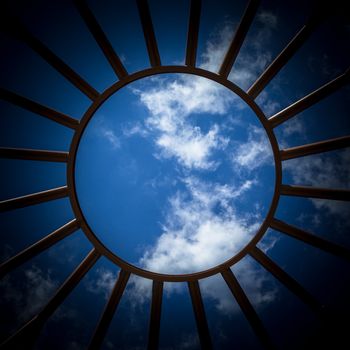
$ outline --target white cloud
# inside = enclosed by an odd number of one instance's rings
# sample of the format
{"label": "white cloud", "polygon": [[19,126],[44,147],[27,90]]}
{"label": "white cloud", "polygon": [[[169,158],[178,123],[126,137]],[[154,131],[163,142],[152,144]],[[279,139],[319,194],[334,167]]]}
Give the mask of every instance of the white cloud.
{"label": "white cloud", "polygon": [[166,273],[188,273],[205,269],[215,266],[231,257],[248,242],[250,237],[258,227],[257,223],[249,224],[245,218],[239,218],[234,211],[232,200],[248,190],[252,186],[252,181],[247,181],[237,188],[233,188],[232,186],[208,183],[204,183],[195,178],[185,178],[184,182],[188,192],[178,192],[169,199],[166,221],[163,226],[163,232],[154,246],[146,250],[140,261],[141,266],[148,270]]}
{"label": "white cloud", "polygon": [[270,12],[266,11],[262,11],[257,14],[257,20],[266,26],[267,28],[274,29],[276,28],[278,21],[276,16]]}
{"label": "white cloud", "polygon": [[[248,35],[229,75],[229,79],[242,88],[242,89],[247,90],[255,80],[263,71],[272,60],[272,55],[270,51],[266,50],[267,45],[271,37],[273,30],[276,30],[278,21],[276,16],[270,12],[266,11],[260,11],[256,17],[257,25],[260,27],[258,32],[253,37]],[[207,42],[206,50],[202,55],[202,62],[200,67],[214,72],[218,72],[228,49],[234,33],[235,24],[231,23],[226,23],[226,25]],[[280,103],[273,99],[263,90],[256,101],[268,116],[277,112],[280,108]],[[275,80],[270,83],[276,86]]]}
{"label": "white cloud", "polygon": [[[316,155],[291,160],[283,162],[283,169],[290,174],[294,183],[298,185],[304,185],[328,188],[350,188],[350,170],[349,166],[350,160],[350,150],[346,149],[335,153]],[[311,199],[316,208],[321,209],[325,209],[328,213],[338,215],[348,221],[350,209],[348,203],[340,201],[316,199]]]}
{"label": "white cloud", "polygon": [[120,141],[113,130],[112,129],[102,128],[101,126],[101,133],[104,138],[109,142],[113,149],[118,149],[120,146]]}
{"label": "white cloud", "polygon": [[[248,88],[253,81],[254,77],[263,70],[269,61],[271,61],[271,53],[266,50],[266,44],[271,36],[272,32],[276,27],[277,23],[277,17],[270,12],[264,11],[257,14],[256,19],[261,28],[255,36],[244,42],[246,49],[240,52],[237,58],[234,66],[228,78],[233,81],[243,88]],[[236,24],[230,22],[226,22],[222,29],[214,34],[211,39],[206,44],[206,51],[201,55],[202,60],[200,67],[214,72],[218,72],[223,61],[232,39],[235,33]]]}
{"label": "white cloud", "polygon": [[102,268],[98,268],[96,272],[97,274],[97,278],[95,279],[86,281],[86,287],[89,292],[96,294],[103,294],[106,300],[108,299],[113,288],[118,275],[114,272],[108,269]]}
{"label": "white cloud", "polygon": [[[236,277],[241,285],[244,289],[254,307],[259,308],[275,300],[278,291],[270,275],[265,270],[256,267],[252,261],[248,259],[244,259],[235,265],[234,272]],[[218,311],[223,314],[229,316],[235,313],[239,312],[240,308],[229,289],[226,285],[221,275],[216,275],[209,278],[201,280],[201,289],[203,297],[211,299],[215,304]]]}
{"label": "white cloud", "polygon": [[276,134],[280,148],[283,149],[291,147],[290,140],[294,140],[295,143],[295,137],[297,137],[307,143],[307,128],[301,117],[296,117],[287,121],[278,127],[276,131]]}
{"label": "white cloud", "polygon": [[214,72],[218,72],[228,49],[231,41],[234,34],[234,29],[233,31],[234,25],[231,23],[226,23],[221,30],[216,33],[206,44],[206,48],[205,52],[201,55],[202,61],[199,67]]}
{"label": "white cloud", "polygon": [[148,131],[145,128],[140,122],[138,122],[131,124],[131,123],[124,126],[122,132],[124,137],[130,137],[135,135],[139,135],[143,137],[145,137],[148,135]]}
{"label": "white cloud", "polygon": [[293,135],[305,135],[305,126],[301,119],[299,118],[293,118],[284,123],[283,126],[282,133],[283,131],[283,136],[286,137]]}
{"label": "white cloud", "polygon": [[120,137],[118,137],[115,129],[108,121],[105,117],[105,116],[100,114],[95,120],[96,120],[96,125],[95,123],[93,130],[92,128],[93,135],[101,140],[102,140],[106,141],[113,150],[118,149],[119,149],[121,145],[121,141]]}
{"label": "white cloud", "polygon": [[266,92],[268,91],[263,90],[259,95],[256,100],[256,102],[262,109],[266,116],[271,116],[278,112],[281,108],[281,104],[276,100],[270,98],[268,93]]}
{"label": "white cloud", "polygon": [[173,157],[183,166],[188,168],[209,169],[215,168],[217,164],[210,159],[214,150],[224,149],[229,141],[221,135],[220,127],[216,124],[211,125],[210,129],[206,132],[191,122],[190,115],[202,113],[207,113],[221,115],[228,113],[230,107],[235,100],[231,92],[211,81],[199,77],[184,75],[179,75],[178,79],[170,81],[157,80],[158,84],[156,88],[144,90],[133,90],[140,98],[141,103],[147,108],[150,114],[143,128],[139,126],[133,127],[133,133],[145,133],[145,128],[156,134],[155,143],[160,152],[157,156],[168,158]]}
{"label": "white cloud", "polygon": [[[176,193],[169,201],[166,220],[163,226],[163,233],[151,248],[146,250],[139,262],[140,266],[148,270],[164,273],[190,273],[212,267],[223,262],[232,256],[249,241],[252,235],[259,227],[258,221],[252,222],[246,218],[238,217],[235,211],[234,202],[254,185],[254,181],[248,180],[235,187],[216,183],[206,183],[194,177],[187,177],[182,180],[186,187],[186,191]],[[240,281],[242,281],[250,296],[253,304],[258,307],[274,300],[277,292],[275,287],[266,288],[265,283],[271,281],[270,276],[261,269],[256,268],[251,260],[245,259],[239,263],[235,272]],[[213,300],[218,311],[224,314],[229,315],[239,310],[230,292],[223,282],[219,283],[220,275],[217,275],[201,281],[201,289],[203,297]],[[138,277],[130,279],[129,289],[127,291],[127,296],[133,307],[150,300],[151,296],[151,281]],[[166,283],[164,289],[166,294],[186,292],[185,285],[178,283]],[[274,245],[269,241],[270,247]]]}
{"label": "white cloud", "polygon": [[31,268],[24,270],[24,274],[20,284],[15,283],[8,277],[1,281],[0,285],[2,290],[3,290],[2,295],[3,300],[12,304],[18,316],[18,320],[22,322],[26,321],[40,311],[42,307],[46,304],[58,286],[58,281],[52,279],[50,270],[44,271],[35,265],[32,265]]}
{"label": "white cloud", "polygon": [[269,227],[262,239],[258,242],[257,247],[261,250],[266,254],[275,247],[276,243],[280,241],[281,236],[279,235],[274,234],[272,230]]}
{"label": "white cloud", "polygon": [[350,188],[350,169],[348,165],[350,161],[350,149],[346,149],[335,153],[316,155],[289,160],[283,163],[283,168],[291,174],[294,182],[300,185],[308,185],[320,187],[341,188]]}
{"label": "white cloud", "polygon": [[162,134],[157,140],[157,144],[162,150],[162,156],[167,158],[176,157],[181,164],[188,168],[208,169],[212,169],[216,167],[217,162],[209,160],[211,155],[212,150],[216,149],[225,148],[229,140],[219,136],[218,135],[219,126],[215,125],[205,134],[202,133],[199,127],[187,127],[181,130],[179,130],[177,134],[167,133]]}
{"label": "white cloud", "polygon": [[[170,198],[165,210],[165,218],[162,228],[162,233],[153,246],[147,248],[138,265],[148,270],[164,273],[188,273],[212,267],[230,258],[248,242],[259,226],[258,222],[260,218],[258,213],[243,217],[236,213],[234,201],[256,184],[251,178],[238,184],[222,184],[205,182],[193,176],[188,176],[179,180],[183,182],[185,190],[179,191]],[[221,128],[226,124],[213,123],[205,131],[192,124],[191,115],[202,113],[228,116],[231,107],[241,110],[245,105],[240,99],[229,91],[210,81],[193,76],[181,75],[175,80],[170,80],[155,77],[158,87],[145,90],[133,90],[149,113],[144,126],[137,125],[128,135],[155,136],[155,143],[159,151],[156,157],[165,158],[172,157],[182,166],[188,169],[214,170],[218,160],[212,156],[216,150],[232,149]],[[271,59],[270,53],[263,51],[264,44],[276,24],[276,19],[273,15],[265,13],[260,15],[258,19],[266,29],[249,45],[252,55],[241,55],[230,78],[247,87]],[[263,130],[250,125],[247,143],[238,146],[231,156],[234,167],[241,169],[251,169],[272,162],[270,145]],[[213,71],[218,71],[233,34],[232,26],[227,25],[208,43],[201,67]],[[254,298],[253,302],[260,304],[272,300],[275,293],[258,291],[267,278],[261,271],[257,271],[251,263],[243,262],[237,276],[244,279]],[[206,279],[201,286],[204,297],[216,298],[217,307],[221,312],[234,311],[228,306],[233,297],[231,293],[226,293],[212,278],[213,283]],[[149,299],[151,291],[150,281],[140,278],[131,278],[127,295],[135,305]],[[183,290],[178,284],[170,283],[165,285],[166,293]],[[277,109],[279,106],[264,95],[266,108]]]}
{"label": "white cloud", "polygon": [[30,315],[40,310],[42,306],[46,303],[58,286],[58,282],[53,280],[51,277],[51,271],[49,270],[45,273],[39,268],[33,265],[32,268],[25,271],[25,276],[26,282],[27,292],[25,296],[26,298],[24,310],[22,315]]}
{"label": "white cloud", "polygon": [[[238,56],[234,66],[229,77],[230,79],[244,89],[250,88],[250,86],[258,76],[272,60],[272,53],[266,49],[267,44],[272,34],[272,31],[275,30],[277,22],[277,17],[269,12],[265,11],[263,12],[259,12],[256,18],[260,28],[255,35],[244,42],[241,52]],[[268,99],[266,103],[270,103]]]}
{"label": "white cloud", "polygon": [[263,165],[268,164],[272,164],[272,152],[271,147],[267,138],[264,130],[250,125],[249,129],[247,142],[239,144],[237,148],[233,153],[232,160],[234,168],[239,170],[242,169],[253,170]]}
{"label": "white cloud", "polygon": [[131,275],[128,284],[128,286],[124,292],[126,297],[130,304],[130,307],[134,310],[136,309],[146,302],[150,300],[152,291],[152,281],[135,275]]}
{"label": "white cloud", "polygon": [[[228,115],[231,106],[241,109],[246,105],[239,98],[223,87],[206,79],[194,76],[180,75],[178,79],[169,82],[163,78],[152,78],[158,83],[158,87],[146,91],[138,90],[133,90],[140,98],[141,103],[148,109],[150,115],[147,119],[145,127],[136,126],[129,134],[138,133],[144,133],[147,128],[158,133],[156,144],[160,150],[159,157],[173,157],[187,168],[214,169],[217,164],[211,160],[211,156],[215,150],[224,149],[229,141],[222,137],[222,131],[216,123],[206,132],[191,124],[190,115],[201,113],[208,113],[220,115]],[[249,40],[245,51],[238,56],[235,66],[229,78],[245,89],[251,84],[258,73],[262,71],[271,59],[271,54],[265,50],[265,45],[277,23],[277,17],[267,11],[258,13],[257,20],[261,28],[253,40]],[[207,42],[206,49],[202,56],[201,68],[213,71],[218,71],[234,34],[232,23],[228,23]],[[278,104],[263,93],[262,105],[270,111],[279,109]],[[259,146],[256,142],[253,146]]]}
{"label": "white cloud", "polygon": [[320,213],[311,213],[313,214],[305,213],[301,213],[296,219],[302,226],[307,228],[310,227],[313,229],[320,227],[320,226],[322,222],[322,215],[321,217]]}

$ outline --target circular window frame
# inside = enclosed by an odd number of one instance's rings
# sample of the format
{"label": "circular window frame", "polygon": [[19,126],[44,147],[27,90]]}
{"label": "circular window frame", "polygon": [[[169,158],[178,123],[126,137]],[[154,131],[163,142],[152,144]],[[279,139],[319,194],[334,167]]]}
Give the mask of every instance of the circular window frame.
{"label": "circular window frame", "polygon": [[[282,181],[282,169],[280,151],[276,138],[270,123],[261,109],[250,96],[239,87],[231,81],[213,72],[199,68],[187,66],[174,66],[159,66],[145,69],[129,75],[115,83],[104,91],[90,106],[84,114],[78,126],[75,131],[69,151],[67,167],[67,180],[69,196],[72,208],[82,230],[86,236],[95,248],[97,252],[106,257],[122,269],[128,272],[148,279],[165,282],[185,282],[197,280],[221,273],[237,263],[251,251],[263,237],[273,218],[279,201]],[[103,244],[88,224],[78,200],[75,177],[76,159],[81,139],[88,124],[98,109],[108,98],[121,89],[131,83],[146,77],[163,74],[171,74],[174,73],[189,74],[206,78],[219,84],[227,88],[242,99],[253,111],[265,130],[270,143],[274,159],[275,177],[274,191],[269,209],[264,220],[255,234],[245,246],[240,251],[224,262],[211,268],[196,272],[181,274],[173,274],[159,273],[140,268],[122,259]]]}

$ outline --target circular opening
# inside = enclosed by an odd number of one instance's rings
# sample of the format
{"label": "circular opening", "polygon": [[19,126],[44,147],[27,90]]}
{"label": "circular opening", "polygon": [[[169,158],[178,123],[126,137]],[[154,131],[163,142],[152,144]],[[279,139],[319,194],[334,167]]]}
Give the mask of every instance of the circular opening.
{"label": "circular opening", "polygon": [[149,271],[170,274],[194,273],[215,267],[236,255],[248,244],[258,231],[269,210],[274,191],[275,177],[274,162],[271,147],[265,131],[253,110],[232,91],[213,81],[202,77],[184,74],[167,74],[148,77],[134,82],[113,94],[97,109],[82,134],[76,158],[75,177],[77,198],[86,221],[96,236],[112,253],[133,265]]}

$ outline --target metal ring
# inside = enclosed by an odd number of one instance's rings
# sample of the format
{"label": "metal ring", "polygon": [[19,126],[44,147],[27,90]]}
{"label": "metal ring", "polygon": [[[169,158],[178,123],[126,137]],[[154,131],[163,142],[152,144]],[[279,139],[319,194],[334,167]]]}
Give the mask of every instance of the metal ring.
{"label": "metal ring", "polygon": [[[105,256],[124,270],[142,277],[154,280],[168,282],[185,282],[192,281],[208,277],[221,272],[235,264],[245,256],[260,241],[267,229],[273,217],[279,201],[282,175],[280,153],[277,141],[271,125],[262,111],[252,98],[234,83],[219,75],[203,69],[193,67],[181,66],[159,66],[157,67],[149,68],[129,75],[114,84],[97,97],[85,113],[81,121],[74,134],[70,148],[67,169],[67,179],[70,201],[76,217],[84,233],[100,254]],[[171,274],[157,273],[140,268],[133,265],[122,259],[105,246],[93,232],[84,216],[77,197],[75,181],[75,175],[76,157],[81,139],[85,129],[99,107],[111,96],[122,88],[131,83],[140,79],[150,76],[167,73],[179,73],[190,74],[203,77],[211,80],[224,86],[240,97],[255,113],[265,130],[272,148],[275,166],[275,181],[274,192],[268,212],[258,231],[245,247],[243,248],[231,258],[223,263],[209,269],[193,273],[183,274]]]}

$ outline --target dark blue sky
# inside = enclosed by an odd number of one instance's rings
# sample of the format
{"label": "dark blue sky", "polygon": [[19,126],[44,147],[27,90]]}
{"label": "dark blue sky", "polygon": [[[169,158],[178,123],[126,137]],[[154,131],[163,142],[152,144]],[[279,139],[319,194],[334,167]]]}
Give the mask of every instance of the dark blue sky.
{"label": "dark blue sky", "polygon": [[[197,272],[224,262],[246,244],[262,222],[271,202],[274,182],[274,165],[270,147],[263,128],[251,109],[229,90],[203,78],[174,74],[144,78],[127,86],[110,97],[97,111],[85,131],[78,151],[76,173],[77,194],[86,219],[100,240],[113,252],[136,266],[162,273]],[[331,311],[328,319],[335,327],[325,332],[313,311],[248,255],[231,268],[277,347],[283,349],[310,348],[320,333],[342,338],[349,323],[337,324],[350,310],[348,298],[350,291],[349,262],[269,228],[257,246]],[[93,247],[82,231],[78,231],[0,279],[0,341],[6,339],[40,310]],[[349,67],[349,21],[339,12],[323,22],[264,90],[256,101],[267,118],[344,72]],[[10,10],[16,14],[29,30],[101,93],[118,79],[71,1],[40,1],[8,1]],[[0,32],[0,86],[81,120],[91,101],[26,45]],[[120,268],[102,256],[46,323],[35,347],[39,349],[86,349]],[[312,9],[313,1],[262,1],[228,79],[246,91],[306,21]],[[343,136],[349,135],[349,87],[345,86],[275,129],[280,149]],[[214,349],[261,349],[260,344],[221,275],[199,280]],[[65,198],[0,214],[0,261],[3,262],[74,218],[69,199]],[[87,1],[129,74],[149,67],[149,60],[135,1]],[[346,202],[281,196],[275,217],[349,249],[350,207]],[[0,147],[13,147],[68,151],[73,135],[73,130],[0,99]],[[102,345],[102,349],[145,349],[147,345],[151,281],[132,275]],[[246,5],[246,1],[203,1],[196,63],[204,69],[217,72]],[[350,189],[349,148],[283,162],[283,183],[330,188]],[[61,163],[0,159],[0,201],[60,186],[66,185],[66,163]],[[185,283],[165,283],[163,301],[160,340],[160,349],[200,349],[190,297]],[[163,65],[182,65],[185,57],[189,1],[150,1],[149,5]]]}

